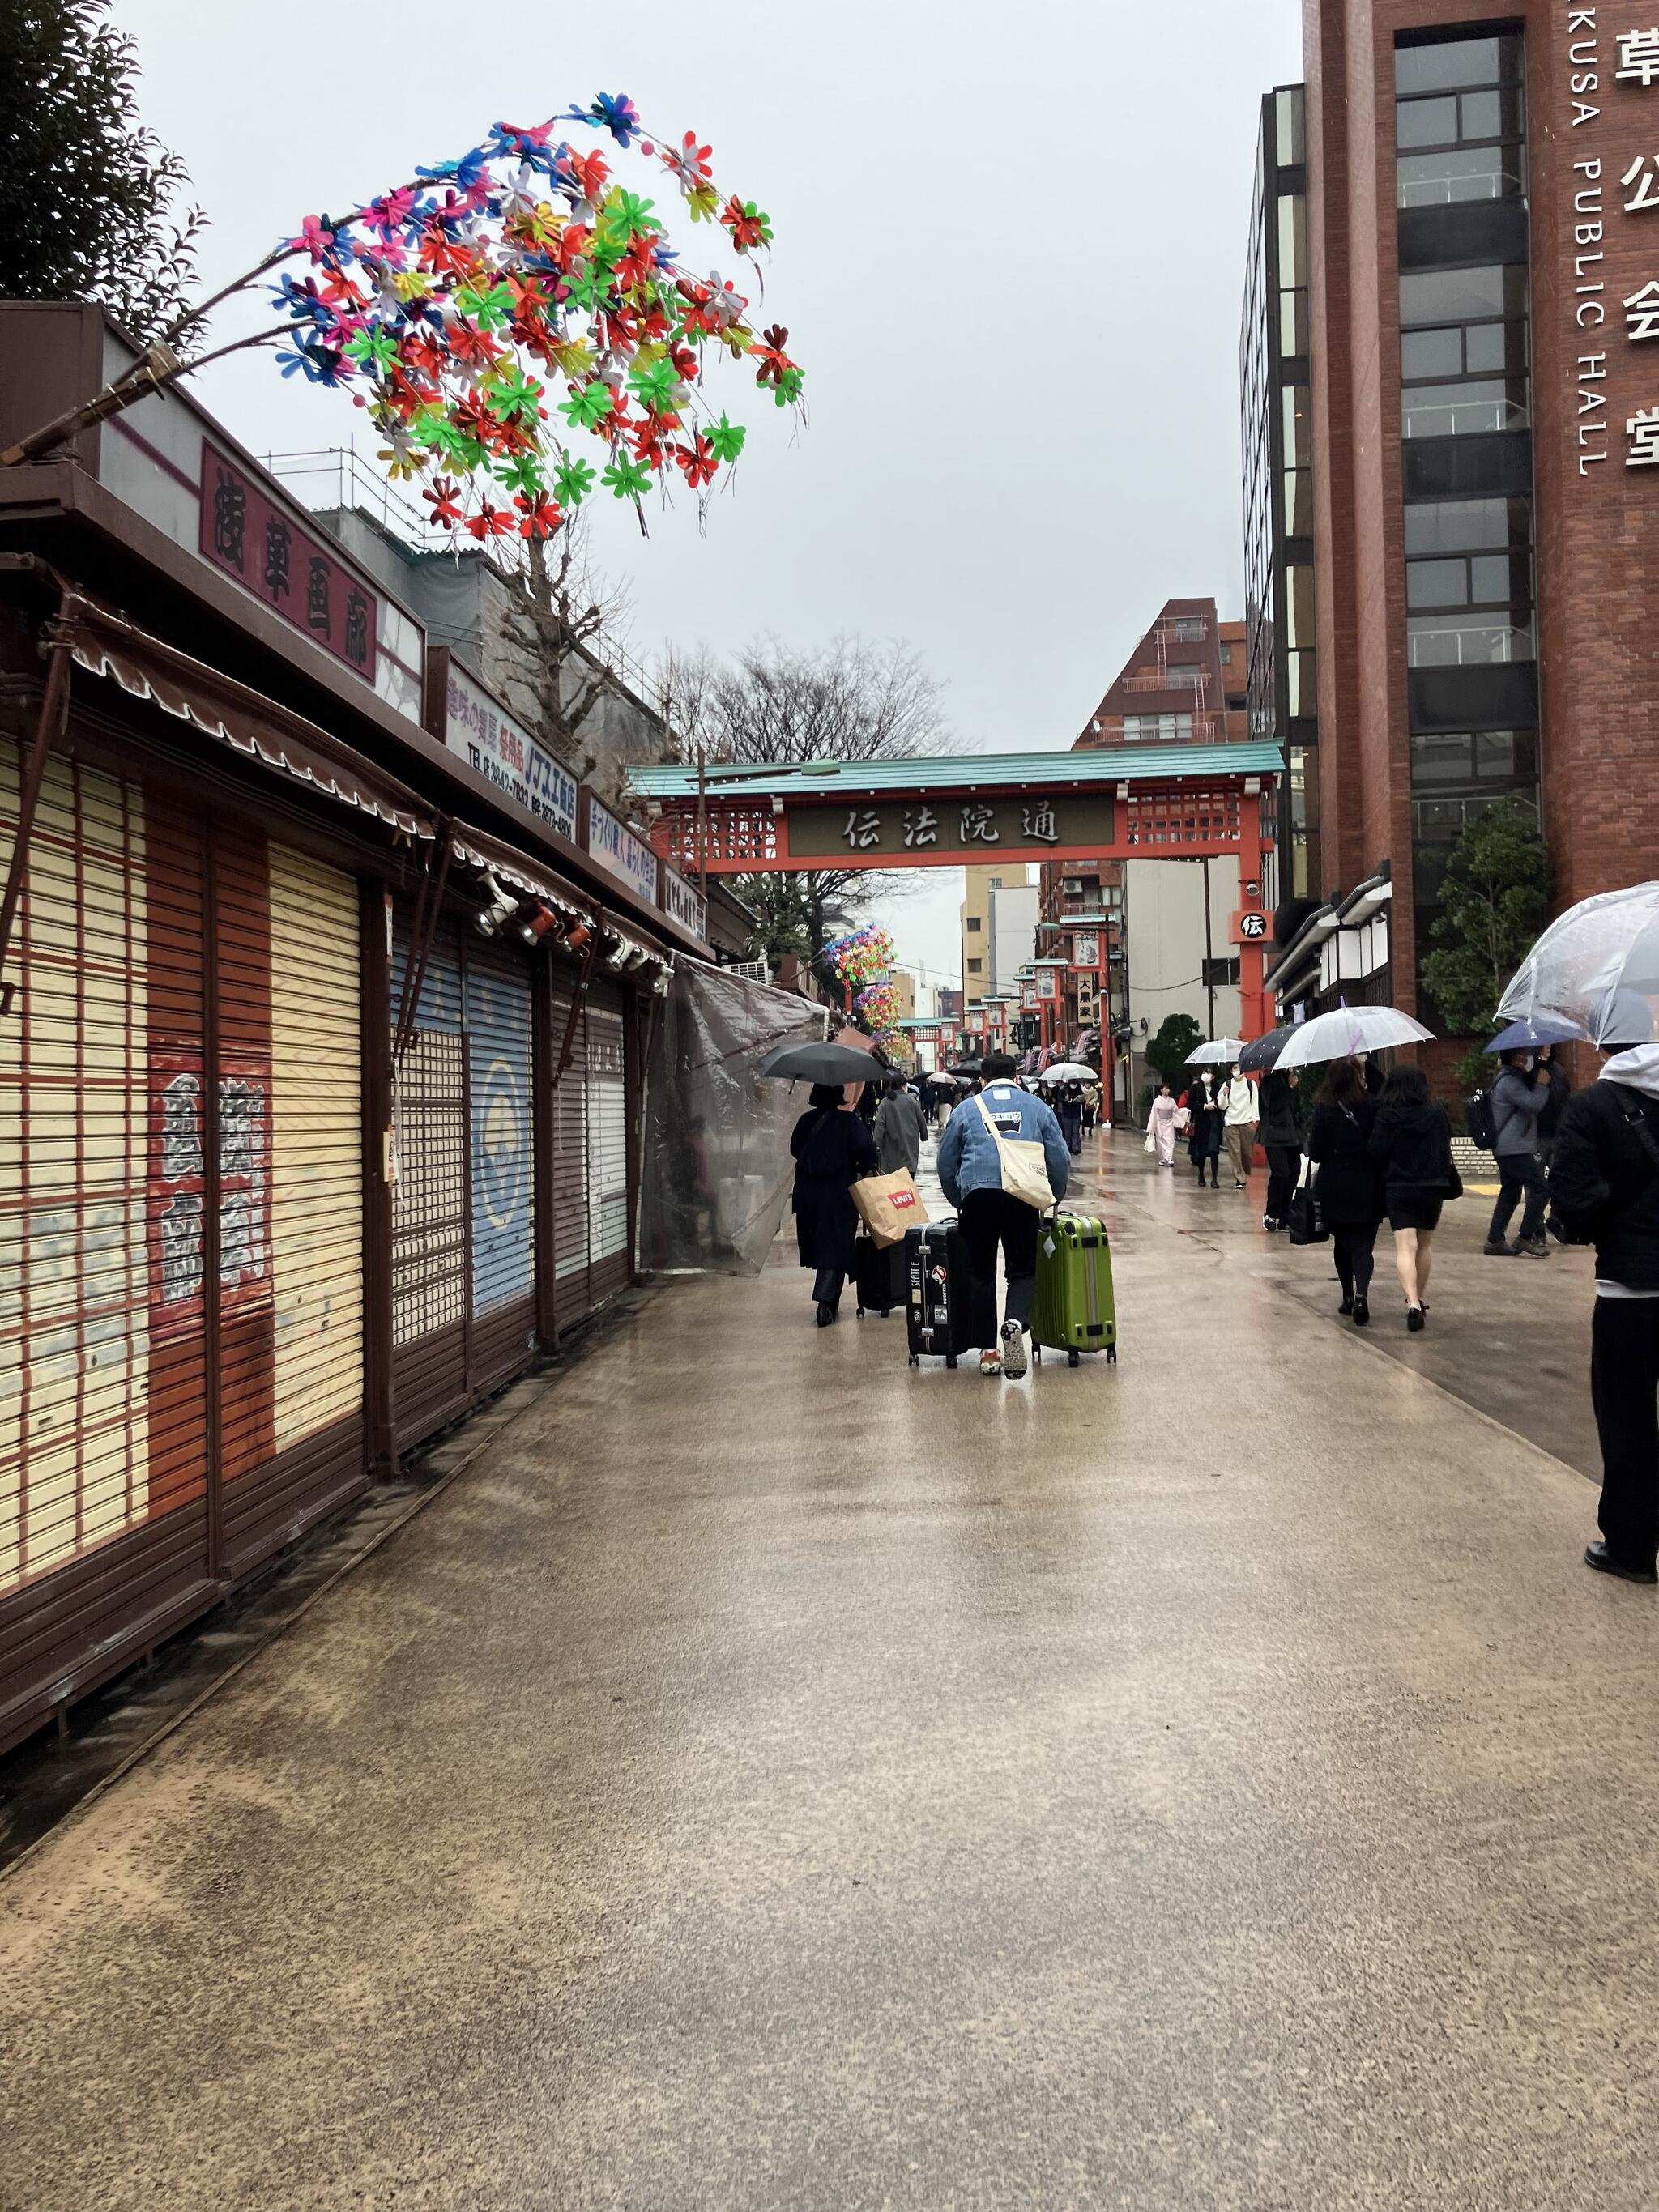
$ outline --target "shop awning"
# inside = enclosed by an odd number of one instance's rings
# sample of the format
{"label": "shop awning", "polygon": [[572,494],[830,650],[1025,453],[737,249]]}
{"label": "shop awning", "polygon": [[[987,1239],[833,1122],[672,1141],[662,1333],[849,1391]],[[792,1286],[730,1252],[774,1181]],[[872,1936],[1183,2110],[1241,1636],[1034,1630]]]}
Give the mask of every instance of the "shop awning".
{"label": "shop awning", "polygon": [[452,824],[452,841],[455,858],[465,865],[490,872],[514,889],[537,898],[566,919],[596,927],[599,919],[591,901],[586,902],[578,888],[543,863],[507,842],[462,823]]}
{"label": "shop awning", "polygon": [[438,834],[435,811],[407,787],[344,743],[293,711],[154,636],[77,592],[71,592],[63,612],[73,660],[94,676],[110,678],[131,697],[149,702],[231,748],[411,837],[431,840]]}

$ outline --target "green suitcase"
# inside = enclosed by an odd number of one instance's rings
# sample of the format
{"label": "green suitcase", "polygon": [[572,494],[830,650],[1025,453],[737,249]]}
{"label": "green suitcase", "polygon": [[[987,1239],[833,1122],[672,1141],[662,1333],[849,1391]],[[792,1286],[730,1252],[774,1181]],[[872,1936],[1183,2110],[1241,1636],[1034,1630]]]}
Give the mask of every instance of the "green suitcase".
{"label": "green suitcase", "polygon": [[1103,1220],[1073,1214],[1057,1214],[1040,1223],[1036,1286],[1030,1331],[1039,1364],[1043,1347],[1066,1352],[1070,1365],[1078,1365],[1080,1353],[1104,1352],[1109,1363],[1116,1360],[1117,1332],[1109,1238]]}

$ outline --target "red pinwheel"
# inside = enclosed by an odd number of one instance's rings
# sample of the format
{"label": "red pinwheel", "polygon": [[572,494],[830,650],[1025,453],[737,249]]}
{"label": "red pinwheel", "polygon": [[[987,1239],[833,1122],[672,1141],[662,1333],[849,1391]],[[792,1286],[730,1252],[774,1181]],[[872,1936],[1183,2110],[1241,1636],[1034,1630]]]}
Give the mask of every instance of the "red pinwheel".
{"label": "red pinwheel", "polygon": [[770,241],[771,234],[769,219],[751,203],[743,203],[733,195],[721,210],[719,218],[739,251],[747,251]]}
{"label": "red pinwheel", "polygon": [[501,356],[501,349],[489,334],[458,319],[449,331],[449,345],[453,358],[460,364],[483,367],[493,365]]}
{"label": "red pinwheel", "polygon": [[689,194],[712,177],[712,146],[699,144],[695,131],[687,131],[678,149],[660,148],[658,156]]}
{"label": "red pinwheel", "polygon": [[584,198],[595,206],[605,197],[605,189],[611,174],[610,168],[602,154],[596,151],[585,155],[572,153],[570,159],[570,167]]}
{"label": "red pinwheel", "polygon": [[774,325],[763,333],[763,343],[751,348],[751,357],[761,364],[757,377],[757,383],[781,385],[784,377],[795,365],[784,349],[788,334],[787,327]]}
{"label": "red pinwheel", "polygon": [[520,511],[521,518],[518,526],[520,534],[528,540],[549,538],[561,526],[562,516],[558,505],[544,495],[539,494],[529,500],[522,495],[515,495],[514,506]]}
{"label": "red pinwheel", "polygon": [[690,446],[677,446],[672,448],[672,457],[692,489],[700,490],[713,480],[719,465],[708,440],[699,433]]}
{"label": "red pinwheel", "polygon": [[438,477],[422,495],[432,507],[434,521],[447,529],[452,529],[465,519],[463,510],[459,502],[460,495],[459,484],[446,477]]}
{"label": "red pinwheel", "polygon": [[319,263],[329,258],[334,249],[335,235],[333,230],[326,227],[326,219],[314,215],[303,217],[299,235],[287,242],[289,252],[306,251],[314,263]]}
{"label": "red pinwheel", "polygon": [[495,507],[486,501],[477,514],[467,519],[466,528],[471,534],[482,542],[494,538],[517,534],[519,525],[512,511]]}

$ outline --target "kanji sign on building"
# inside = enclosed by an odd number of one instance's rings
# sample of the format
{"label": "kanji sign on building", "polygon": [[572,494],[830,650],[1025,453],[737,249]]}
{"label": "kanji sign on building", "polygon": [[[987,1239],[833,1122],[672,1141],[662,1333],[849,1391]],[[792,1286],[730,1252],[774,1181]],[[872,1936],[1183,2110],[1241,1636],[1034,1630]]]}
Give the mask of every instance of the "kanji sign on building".
{"label": "kanji sign on building", "polygon": [[578,788],[575,779],[550,753],[519,726],[488,692],[450,658],[445,672],[444,733],[446,744],[523,807],[574,842],[576,836]]}
{"label": "kanji sign on building", "polygon": [[237,579],[250,592],[372,684],[377,675],[380,604],[377,596],[329,549],[325,540],[303,528],[239,467],[204,439],[199,497],[199,549],[203,556]]}
{"label": "kanji sign on building", "polygon": [[1107,794],[1091,793],[1074,797],[940,797],[901,803],[860,799],[856,805],[790,806],[787,834],[791,854],[840,858],[925,853],[930,860],[958,852],[981,864],[988,855],[1012,857],[1025,852],[1037,857],[1112,839],[1114,800]]}

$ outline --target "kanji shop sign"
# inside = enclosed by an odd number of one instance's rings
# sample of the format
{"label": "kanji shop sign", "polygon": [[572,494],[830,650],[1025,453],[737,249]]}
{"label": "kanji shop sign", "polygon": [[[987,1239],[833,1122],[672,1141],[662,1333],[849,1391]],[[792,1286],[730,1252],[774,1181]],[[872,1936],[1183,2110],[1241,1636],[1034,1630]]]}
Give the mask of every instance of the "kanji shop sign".
{"label": "kanji shop sign", "polygon": [[445,744],[526,810],[573,842],[576,836],[578,787],[575,781],[557,760],[511,719],[492,697],[450,658],[446,670]]}
{"label": "kanji shop sign", "polygon": [[1097,931],[1074,932],[1073,938],[1072,963],[1074,968],[1093,969],[1098,967],[1100,954],[1100,938]]}
{"label": "kanji shop sign", "polygon": [[582,810],[582,842],[591,859],[633,889],[643,899],[654,906],[658,902],[659,860],[652,848],[636,836],[591,793],[586,793]]}
{"label": "kanji shop sign", "polygon": [[205,557],[237,579],[249,592],[371,684],[377,678],[380,601],[319,538],[300,526],[241,470],[204,439],[202,448],[199,550]]}
{"label": "kanji shop sign", "polygon": [[957,853],[979,864],[989,854],[1044,854],[1113,841],[1113,799],[1097,793],[1079,797],[963,796],[959,793],[891,803],[791,806],[787,812],[790,857],[835,855],[843,862],[869,855],[917,855],[934,860]]}
{"label": "kanji shop sign", "polygon": [[661,903],[664,913],[701,940],[707,942],[707,902],[697,889],[665,862],[661,870]]}

